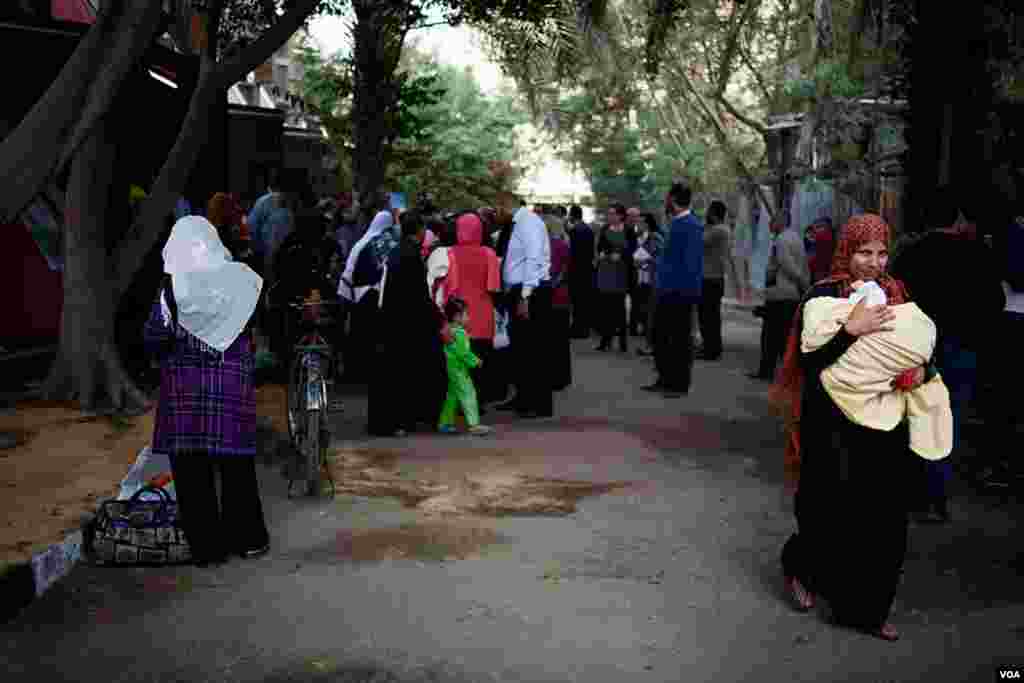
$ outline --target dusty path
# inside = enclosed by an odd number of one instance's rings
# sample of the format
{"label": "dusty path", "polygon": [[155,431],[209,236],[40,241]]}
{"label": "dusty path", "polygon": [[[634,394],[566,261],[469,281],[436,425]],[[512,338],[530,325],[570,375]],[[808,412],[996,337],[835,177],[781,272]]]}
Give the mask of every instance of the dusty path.
{"label": "dusty path", "polygon": [[766,404],[766,388],[744,378],[756,355],[757,328],[737,318],[726,327],[730,345],[724,363],[699,366],[692,397],[668,402],[638,390],[650,378],[648,361],[576,348],[575,386],[557,401],[558,419],[524,424],[488,414],[498,433],[490,439],[418,435],[410,439],[365,441],[358,436],[362,406],[357,396],[348,398],[348,414],[337,421],[337,473],[346,492],[331,502],[288,501],[278,467],[268,463],[260,471],[275,548],[269,557],[216,569],[105,570],[83,567],[15,621],[0,627],[0,666],[4,681],[558,681],[990,681],[997,663],[1024,651],[1024,595],[1013,523],[1022,512],[1016,503],[980,498],[958,499],[954,526],[943,528],[915,527],[895,619],[905,638],[893,645],[827,626],[818,615],[796,615],[779,596],[778,552],[793,524],[781,488],[778,428]]}

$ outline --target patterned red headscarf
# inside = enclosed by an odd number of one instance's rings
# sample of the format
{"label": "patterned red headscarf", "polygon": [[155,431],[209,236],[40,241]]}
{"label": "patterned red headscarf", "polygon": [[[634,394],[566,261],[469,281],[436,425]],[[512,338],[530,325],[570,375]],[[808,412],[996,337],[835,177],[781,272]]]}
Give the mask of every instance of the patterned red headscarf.
{"label": "patterned red headscarf", "polygon": [[[788,436],[785,457],[786,482],[788,490],[793,491],[798,480],[800,459],[800,419],[803,382],[803,373],[799,358],[803,305],[801,304],[794,319],[781,370],[770,392],[771,401],[779,408],[787,420]],[[852,294],[852,283],[856,280],[850,270],[851,258],[865,243],[878,241],[890,246],[891,234],[889,226],[879,215],[863,214],[851,218],[844,227],[834,252],[830,275],[817,284],[837,284],[841,298]],[[886,293],[889,306],[907,302],[908,296],[903,283],[884,273],[876,281]]]}

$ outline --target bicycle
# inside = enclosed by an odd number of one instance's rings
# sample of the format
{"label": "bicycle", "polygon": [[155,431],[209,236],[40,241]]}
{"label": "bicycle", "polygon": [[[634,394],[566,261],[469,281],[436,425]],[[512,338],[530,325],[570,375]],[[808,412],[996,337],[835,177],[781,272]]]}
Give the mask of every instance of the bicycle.
{"label": "bicycle", "polygon": [[[326,417],[330,410],[344,410],[329,403],[326,376],[333,359],[333,348],[318,329],[332,321],[321,315],[321,306],[339,306],[340,302],[314,300],[290,302],[288,308],[302,313],[308,310],[312,315],[303,317],[307,328],[292,347],[294,354],[290,365],[287,392],[287,421],[290,439],[299,457],[299,468],[293,468],[289,474],[288,494],[290,498],[296,483],[305,483],[307,496],[317,496],[322,490],[321,472],[325,474],[330,485],[332,498],[336,493],[336,486],[327,463],[326,453],[330,438]],[[298,478],[296,470],[301,470],[305,478]]]}

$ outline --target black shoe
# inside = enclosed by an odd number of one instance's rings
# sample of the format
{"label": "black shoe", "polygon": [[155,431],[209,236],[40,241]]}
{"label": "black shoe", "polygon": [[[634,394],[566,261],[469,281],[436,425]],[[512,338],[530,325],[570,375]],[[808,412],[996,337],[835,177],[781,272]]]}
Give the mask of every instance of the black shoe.
{"label": "black shoe", "polygon": [[747,373],[747,377],[751,379],[768,382],[773,381],[774,377],[769,375],[763,374],[759,372],[757,373]]}
{"label": "black shoe", "polygon": [[595,348],[596,353],[597,352],[606,352],[610,350],[610,344],[601,343],[600,345]]}
{"label": "black shoe", "polygon": [[229,559],[227,555],[219,555],[214,557],[196,558],[194,557],[192,561],[194,566],[198,568],[215,568],[223,565],[227,563]]}
{"label": "black shoe", "polygon": [[619,347],[619,351],[622,353],[628,353],[628,344],[624,343],[620,343]]}
{"label": "black shoe", "polygon": [[646,349],[642,348],[637,350],[637,355],[643,357],[649,357],[654,355],[653,351]]}
{"label": "black shoe", "polygon": [[643,391],[654,393],[660,393],[665,390],[665,386],[659,381],[650,385],[642,387]]}
{"label": "black shoe", "polygon": [[242,550],[238,552],[239,556],[245,559],[253,559],[261,557],[269,553],[270,547],[269,543],[259,548],[247,550]]}
{"label": "black shoe", "polygon": [[514,399],[501,403],[494,407],[497,411],[508,412],[517,411],[519,407],[515,399]]}
{"label": "black shoe", "polygon": [[716,361],[720,360],[722,356],[721,353],[717,354],[709,354],[704,352],[700,352],[695,355],[695,360],[708,361]]}

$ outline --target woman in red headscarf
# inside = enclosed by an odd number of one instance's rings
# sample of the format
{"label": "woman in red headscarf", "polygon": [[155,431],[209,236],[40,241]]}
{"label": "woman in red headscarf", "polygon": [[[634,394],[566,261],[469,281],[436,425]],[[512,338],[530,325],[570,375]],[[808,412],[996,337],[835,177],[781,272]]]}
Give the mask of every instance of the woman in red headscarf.
{"label": "woman in red headscarf", "polygon": [[480,216],[474,212],[466,212],[455,219],[456,245],[448,249],[450,266],[445,286],[447,297],[458,297],[467,303],[468,319],[466,330],[473,352],[485,361],[483,366],[473,372],[481,404],[504,398],[496,388],[493,381],[494,375],[491,364],[495,331],[495,314],[494,297],[500,292],[501,284],[498,258],[494,250],[484,244],[484,226]]}
{"label": "woman in red headscarf", "polygon": [[[787,588],[800,609],[812,609],[816,595],[827,600],[837,623],[867,631],[889,641],[899,637],[888,621],[906,550],[909,492],[917,470],[909,448],[909,433],[905,423],[888,432],[857,425],[848,419],[823,388],[819,375],[845,353],[858,337],[883,330],[894,317],[887,307],[909,301],[903,284],[887,274],[890,229],[880,217],[868,214],[850,218],[836,246],[830,276],[816,284],[805,298],[850,296],[855,281],[875,281],[887,294],[887,305],[868,308],[862,301],[854,309],[844,327],[824,346],[807,354],[800,350],[803,304],[798,311],[781,374],[771,396],[788,414],[790,435],[786,456],[788,484],[799,473],[795,502],[798,530],[785,545],[782,560]],[[923,367],[895,380],[903,387],[915,387],[926,379]]]}

